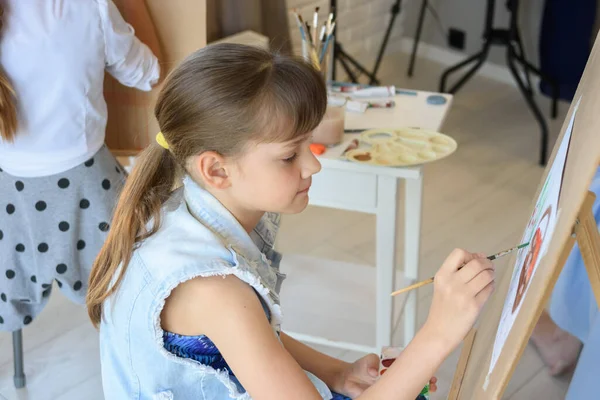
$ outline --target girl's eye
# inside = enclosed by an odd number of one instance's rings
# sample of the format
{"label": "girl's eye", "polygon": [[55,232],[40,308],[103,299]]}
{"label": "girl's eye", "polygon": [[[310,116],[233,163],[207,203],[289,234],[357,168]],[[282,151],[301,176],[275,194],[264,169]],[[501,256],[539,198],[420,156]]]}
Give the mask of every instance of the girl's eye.
{"label": "girl's eye", "polygon": [[283,159],[284,162],[289,163],[293,162],[296,158],[297,157],[297,153],[294,153],[292,156],[287,158]]}

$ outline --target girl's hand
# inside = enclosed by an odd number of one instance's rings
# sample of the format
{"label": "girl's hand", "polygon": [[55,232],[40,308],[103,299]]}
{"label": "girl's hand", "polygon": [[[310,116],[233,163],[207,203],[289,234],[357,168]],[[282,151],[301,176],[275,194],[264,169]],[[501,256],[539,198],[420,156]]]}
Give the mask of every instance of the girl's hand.
{"label": "girl's hand", "polygon": [[[355,398],[359,396],[368,388],[375,383],[378,377],[379,365],[379,357],[374,354],[368,354],[351,364],[345,369],[340,372],[338,382],[333,389],[336,392],[351,398]],[[429,382],[430,385],[429,392],[437,392],[437,378],[433,377]]]}
{"label": "girl's hand", "polygon": [[494,266],[483,254],[474,254],[458,249],[450,254],[434,278],[434,291],[432,303],[428,317],[424,327],[431,333],[433,337],[441,338],[443,347],[449,353],[459,345],[473,325],[483,306],[494,290],[495,271]]}
{"label": "girl's hand", "polygon": [[359,396],[368,388],[375,383],[378,377],[379,369],[379,357],[374,354],[369,354],[349,365],[339,373],[336,385],[332,389],[336,392],[342,394],[351,398],[355,398]]}

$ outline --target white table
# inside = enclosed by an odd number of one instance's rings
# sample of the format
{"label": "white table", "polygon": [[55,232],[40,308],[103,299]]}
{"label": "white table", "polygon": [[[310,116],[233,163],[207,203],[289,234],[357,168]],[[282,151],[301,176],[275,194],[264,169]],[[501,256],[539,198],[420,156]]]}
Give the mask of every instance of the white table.
{"label": "white table", "polygon": [[[394,290],[396,259],[396,221],[399,210],[398,191],[399,178],[405,180],[404,212],[405,216],[404,249],[404,276],[410,282],[414,282],[418,277],[422,205],[423,171],[421,166],[406,168],[393,168],[364,165],[339,159],[347,144],[359,134],[346,134],[345,141],[319,157],[323,170],[314,176],[310,194],[310,205],[376,214],[376,288],[375,347],[338,341],[294,332],[287,332],[295,337],[306,342],[359,351],[379,353],[382,346],[390,345],[392,340],[393,302],[390,293]],[[400,94],[395,97],[396,106],[392,109],[370,109],[364,114],[346,113],[345,129],[418,127],[439,132],[452,100],[452,95],[443,95],[447,101],[442,105],[431,105],[427,103],[427,97],[436,93],[418,91],[411,94]],[[404,307],[404,345],[408,344],[415,334],[417,305],[416,290],[408,295]]]}

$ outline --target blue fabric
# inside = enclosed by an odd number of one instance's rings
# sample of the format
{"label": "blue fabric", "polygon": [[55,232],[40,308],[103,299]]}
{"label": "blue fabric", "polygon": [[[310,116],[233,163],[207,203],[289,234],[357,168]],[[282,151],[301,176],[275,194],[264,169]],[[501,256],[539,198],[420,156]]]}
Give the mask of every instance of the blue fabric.
{"label": "blue fabric", "polygon": [[[597,5],[595,0],[546,0],[542,22],[539,50],[540,56],[540,71],[550,78],[555,80],[559,87],[559,97],[568,101],[572,100],[588,59],[593,38],[593,31]],[[547,82],[541,81],[540,90],[548,96],[552,96],[552,88]]]}
{"label": "blue fabric", "polygon": [[352,400],[348,397],[337,393],[332,392],[333,398],[332,396],[332,400]]}
{"label": "blue fabric", "polygon": [[[332,396],[332,400],[352,400],[352,399],[346,396],[333,392],[332,391],[333,398]],[[426,400],[429,399],[425,396],[421,394],[415,399],[418,400]]]}
{"label": "blue fabric", "polygon": [[211,367],[217,370],[227,370],[231,376],[233,374],[226,362],[224,358],[211,340],[205,336],[185,336],[167,332],[163,333],[164,348],[171,353],[181,358],[192,359],[200,363]]}
{"label": "blue fabric", "polygon": [[[226,370],[231,376],[235,376],[232,371],[219,351],[212,341],[207,337],[203,335],[197,336],[188,336],[180,335],[168,332],[164,332],[163,337],[165,349],[178,357],[192,359],[204,365],[206,365],[218,370]],[[332,400],[351,400],[350,398],[340,394],[332,392]]]}
{"label": "blue fabric", "polygon": [[[553,320],[564,330],[579,338],[584,344],[579,360],[566,397],[567,400],[590,398],[590,391],[600,376],[600,316],[597,305],[578,246],[575,245],[561,273],[553,291],[550,307],[550,313]],[[593,206],[593,211],[596,221],[600,226],[600,169],[598,169],[590,187],[590,191],[594,192],[597,198]]]}
{"label": "blue fabric", "polygon": [[[226,370],[233,378],[234,374],[219,351],[212,341],[207,337],[203,335],[195,336],[188,336],[180,335],[169,332],[164,332],[163,336],[164,344],[164,348],[171,353],[182,358],[192,359],[204,365],[206,365],[218,370]],[[351,400],[349,397],[336,393],[332,392],[332,400]]]}

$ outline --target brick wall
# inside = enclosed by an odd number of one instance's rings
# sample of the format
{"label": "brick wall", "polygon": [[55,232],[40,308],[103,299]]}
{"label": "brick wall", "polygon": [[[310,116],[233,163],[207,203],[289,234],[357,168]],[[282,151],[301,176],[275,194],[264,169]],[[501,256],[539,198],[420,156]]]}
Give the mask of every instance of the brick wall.
{"label": "brick wall", "polygon": [[[338,11],[336,17],[338,26],[337,39],[343,46],[346,51],[361,62],[370,70],[373,65],[391,16],[390,10],[395,2],[394,0],[338,0]],[[297,8],[305,20],[309,20],[312,27],[312,17],[316,6],[320,7],[319,22],[321,23],[328,17],[330,0],[286,0],[289,9]],[[399,51],[401,47],[401,40],[403,32],[403,15],[401,12],[396,19],[387,48],[388,53]],[[290,34],[294,51],[300,55],[301,47],[300,34],[294,16],[290,12],[289,17]]]}

